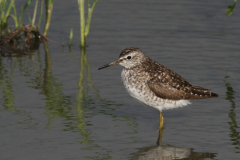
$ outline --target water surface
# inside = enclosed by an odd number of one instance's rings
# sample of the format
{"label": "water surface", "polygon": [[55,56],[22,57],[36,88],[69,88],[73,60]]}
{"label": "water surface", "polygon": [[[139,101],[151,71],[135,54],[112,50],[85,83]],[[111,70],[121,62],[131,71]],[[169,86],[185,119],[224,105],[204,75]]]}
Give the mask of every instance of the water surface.
{"label": "water surface", "polygon": [[[239,15],[240,9],[237,4],[232,16],[226,16],[226,9],[233,1],[155,1],[147,2],[142,0],[122,1],[98,1],[93,14],[90,31],[87,41],[87,47],[85,51],[80,49],[79,16],[77,1],[54,1],[54,8],[50,28],[48,33],[49,41],[41,45],[34,55],[18,58],[0,58],[0,115],[1,123],[0,131],[2,137],[0,155],[1,159],[145,159],[160,157],[167,158],[176,156],[176,151],[181,154],[178,158],[206,157],[216,159],[239,159],[240,153],[239,143],[240,103],[239,85],[240,75],[239,53],[240,47]],[[157,146],[158,134],[158,111],[144,106],[130,97],[123,86],[120,78],[121,66],[116,66],[98,71],[97,68],[112,61],[116,60],[123,49],[130,46],[141,48],[148,56],[178,73],[193,84],[207,88],[219,94],[219,98],[206,100],[192,101],[191,105],[178,109],[163,111],[165,122],[162,146]],[[63,38],[66,44],[72,27],[74,32],[73,45],[70,50],[66,45],[62,46]],[[33,14],[33,7],[27,9],[26,13]],[[22,0],[18,0],[18,6],[26,2]],[[29,19],[25,17],[25,24]]]}

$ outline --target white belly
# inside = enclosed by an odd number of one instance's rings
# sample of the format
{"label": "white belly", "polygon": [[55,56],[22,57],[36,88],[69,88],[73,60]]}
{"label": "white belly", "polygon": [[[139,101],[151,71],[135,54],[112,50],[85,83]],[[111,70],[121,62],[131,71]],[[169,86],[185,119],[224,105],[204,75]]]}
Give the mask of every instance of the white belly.
{"label": "white belly", "polygon": [[124,69],[123,70],[121,75],[123,83],[129,94],[136,99],[141,102],[148,106],[158,109],[160,111],[164,110],[165,109],[171,109],[185,106],[186,105],[190,104],[191,103],[187,100],[172,100],[162,99],[158,97],[151,91],[146,82],[150,79],[146,73],[137,73],[132,70],[128,70]]}

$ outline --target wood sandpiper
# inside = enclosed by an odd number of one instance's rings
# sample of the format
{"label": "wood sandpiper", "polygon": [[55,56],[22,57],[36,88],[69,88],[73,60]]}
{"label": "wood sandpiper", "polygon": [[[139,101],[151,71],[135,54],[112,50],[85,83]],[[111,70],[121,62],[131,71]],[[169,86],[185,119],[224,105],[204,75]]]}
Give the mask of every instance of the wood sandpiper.
{"label": "wood sandpiper", "polygon": [[164,66],[151,59],[147,56],[138,48],[126,48],[121,52],[118,60],[98,68],[98,70],[111,66],[116,65],[122,65],[124,68],[121,74],[122,80],[125,87],[131,96],[148,106],[158,109],[160,117],[159,127],[160,131],[163,127],[164,120],[162,114],[162,110],[167,109],[171,109],[185,106],[190,104],[190,100],[211,98],[218,97],[218,94],[214,93],[207,89],[193,85],[180,76],[180,75]]}

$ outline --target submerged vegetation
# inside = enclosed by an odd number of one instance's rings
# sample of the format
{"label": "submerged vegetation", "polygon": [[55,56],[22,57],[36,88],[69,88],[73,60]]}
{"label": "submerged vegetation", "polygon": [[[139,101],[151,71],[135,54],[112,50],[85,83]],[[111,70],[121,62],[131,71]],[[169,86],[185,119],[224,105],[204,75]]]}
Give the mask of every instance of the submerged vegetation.
{"label": "submerged vegetation", "polygon": [[3,36],[0,36],[0,55],[4,57],[22,56],[32,54],[32,52],[30,51],[38,49],[40,43],[44,41],[45,39],[40,34],[37,27],[29,25],[27,25],[20,28],[18,28],[14,31],[12,32],[10,31],[7,35]]}
{"label": "submerged vegetation", "polygon": [[[35,26],[36,17],[37,13],[38,3],[39,0],[36,0],[35,3],[33,15],[32,18],[28,13],[29,23],[29,24],[23,26],[23,16],[26,9],[31,5],[32,1],[33,0],[28,0],[26,4],[21,6],[21,12],[19,17],[18,18],[17,11],[17,10],[15,6],[15,1],[13,0],[2,0],[1,2],[0,0],[1,15],[0,28],[1,32],[0,41],[0,52],[1,56],[22,56],[32,54],[32,51],[38,49],[40,43],[42,43],[46,38],[42,36],[41,35],[39,31],[42,16],[43,0],[41,0],[41,6],[38,25],[39,27]],[[8,22],[7,24],[9,18],[13,18],[15,25],[15,30],[12,26],[8,26]],[[48,30],[48,27],[43,30]]]}
{"label": "submerged vegetation", "polygon": [[[0,3],[1,20],[0,21],[0,53],[2,56],[11,55],[16,55],[12,52],[18,52],[20,47],[25,54],[30,53],[28,51],[29,48],[34,48],[30,42],[34,42],[35,47],[37,43],[41,43],[43,40],[47,39],[47,33],[49,29],[50,25],[53,8],[53,0],[45,0],[45,5],[43,4],[43,0],[40,1],[40,7],[38,24],[39,25],[35,26],[36,16],[37,18],[39,0],[35,0],[34,10],[32,16],[28,14],[29,23],[30,24],[23,26],[23,18],[25,10],[30,6],[33,0],[28,0],[25,5],[21,5],[21,11],[19,17],[17,14],[17,10],[15,4],[15,0],[1,0]],[[84,48],[86,43],[86,38],[89,33],[91,20],[94,8],[98,0],[94,0],[93,4],[91,5],[89,0],[88,0],[87,11],[87,18],[85,23],[85,10],[84,8],[85,0],[78,0],[80,15],[80,33],[81,41],[80,46]],[[39,28],[40,28],[43,11],[43,6],[45,6],[45,21],[43,33],[43,38],[39,32]],[[15,24],[15,29],[8,27],[8,18],[12,18]],[[73,35],[73,31],[71,28],[70,34],[69,41],[68,45],[71,46]]]}
{"label": "submerged vegetation", "polygon": [[[29,7],[32,2],[32,0],[28,0],[26,4],[21,6],[21,13],[19,17],[18,18],[14,0],[2,0],[1,2],[0,0],[1,15],[0,28],[1,32],[0,37],[0,54],[3,56],[21,56],[31,54],[31,50],[34,49],[38,49],[39,44],[43,42],[46,39],[47,33],[50,23],[52,8],[52,6],[53,0],[45,0],[46,5],[45,3],[46,9],[50,8],[46,14],[46,21],[44,31],[44,37],[39,33],[39,29],[41,22],[43,6],[43,0],[41,0],[41,5],[38,24],[38,28],[35,24],[37,12],[38,4],[38,0],[35,1],[34,11],[32,17],[28,14],[29,21],[28,25],[23,26],[23,17],[25,10]],[[10,17],[14,20],[15,24],[15,30],[12,26],[8,27],[8,18],[11,18]]]}

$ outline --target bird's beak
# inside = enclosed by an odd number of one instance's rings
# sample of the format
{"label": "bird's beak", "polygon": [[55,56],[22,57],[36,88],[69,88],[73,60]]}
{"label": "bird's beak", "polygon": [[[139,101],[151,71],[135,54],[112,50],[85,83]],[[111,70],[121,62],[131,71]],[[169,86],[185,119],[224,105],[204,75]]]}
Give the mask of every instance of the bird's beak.
{"label": "bird's beak", "polygon": [[98,70],[106,68],[114,65],[118,65],[120,61],[121,60],[117,60],[117,61],[112,62],[108,64],[102,66],[98,68]]}

